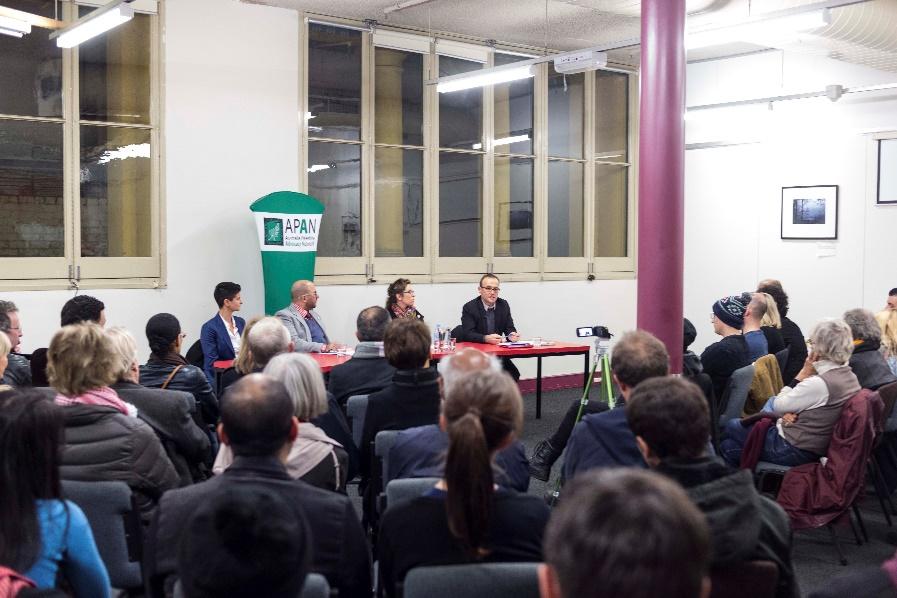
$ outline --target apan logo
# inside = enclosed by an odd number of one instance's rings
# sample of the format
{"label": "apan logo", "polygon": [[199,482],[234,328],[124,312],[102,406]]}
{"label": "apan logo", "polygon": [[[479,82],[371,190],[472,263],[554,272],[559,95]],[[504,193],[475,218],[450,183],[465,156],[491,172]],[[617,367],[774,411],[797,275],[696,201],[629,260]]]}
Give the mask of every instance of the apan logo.
{"label": "apan logo", "polygon": [[278,218],[264,218],[264,245],[284,245],[284,232],[282,219]]}

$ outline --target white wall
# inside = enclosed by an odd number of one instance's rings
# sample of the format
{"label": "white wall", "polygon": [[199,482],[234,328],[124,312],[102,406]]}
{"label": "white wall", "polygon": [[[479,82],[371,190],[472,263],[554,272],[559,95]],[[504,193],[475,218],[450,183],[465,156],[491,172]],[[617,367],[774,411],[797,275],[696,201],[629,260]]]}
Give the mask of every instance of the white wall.
{"label": "white wall", "polygon": [[[867,143],[870,130],[897,130],[897,96],[885,94],[844,96],[836,105],[825,99],[776,104],[773,110],[721,112],[709,122],[689,120],[687,138],[690,143],[726,140],[760,140],[756,144],[689,150],[686,154],[686,192],[685,309],[700,333],[694,348],[699,351],[715,339],[709,321],[711,303],[721,296],[754,289],[759,278],[780,278],[791,299],[791,316],[807,335],[814,322],[825,316],[839,316],[847,309],[860,306],[875,310],[882,308],[889,289],[897,285],[893,256],[897,250],[897,208],[876,206],[867,184]],[[757,55],[688,65],[688,106],[822,89],[829,84],[849,86],[896,82],[897,75],[854,66],[824,58],[771,52]],[[834,242],[834,257],[819,257],[816,240],[780,240],[780,203],[782,186],[839,184],[838,240]]]}

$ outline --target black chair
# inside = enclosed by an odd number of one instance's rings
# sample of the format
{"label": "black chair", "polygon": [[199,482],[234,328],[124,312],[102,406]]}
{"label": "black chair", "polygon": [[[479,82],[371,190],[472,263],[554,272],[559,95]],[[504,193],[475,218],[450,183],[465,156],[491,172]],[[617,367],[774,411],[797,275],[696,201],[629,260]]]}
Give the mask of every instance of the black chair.
{"label": "black chair", "polygon": [[790,347],[786,347],[786,348],[775,353],[775,356],[779,366],[780,374],[782,375],[784,384],[787,385],[790,380],[784,380],[784,375],[785,369],[790,353]]}
{"label": "black chair", "polygon": [[98,550],[110,576],[111,586],[125,590],[141,590],[143,578],[141,561],[142,543],[142,532],[139,511],[130,488],[126,483],[118,481],[103,481],[89,482],[62,480],[62,488],[64,497],[78,505],[84,513],[91,527]]}
{"label": "black chair", "polygon": [[[327,580],[323,575],[315,573],[309,573],[306,577],[302,590],[297,598],[329,598],[331,595],[331,589]],[[185,597],[180,580],[175,583],[173,590],[173,598],[183,598]]]}
{"label": "black chair", "polygon": [[464,565],[423,567],[413,569],[406,575],[403,585],[403,598],[479,598],[485,596],[492,598],[539,598],[538,563],[492,563]]}
{"label": "black chair", "polygon": [[778,567],[773,561],[761,561],[740,562],[729,567],[711,570],[711,589],[710,598],[775,598],[779,575]]}
{"label": "black chair", "polygon": [[204,354],[201,343],[201,340],[196,340],[190,347],[185,355],[185,358],[188,363],[202,369],[204,368]]}
{"label": "black chair", "polygon": [[385,509],[400,502],[411,500],[422,495],[434,487],[440,478],[431,477],[425,478],[404,478],[392,480],[387,483],[385,491]]}

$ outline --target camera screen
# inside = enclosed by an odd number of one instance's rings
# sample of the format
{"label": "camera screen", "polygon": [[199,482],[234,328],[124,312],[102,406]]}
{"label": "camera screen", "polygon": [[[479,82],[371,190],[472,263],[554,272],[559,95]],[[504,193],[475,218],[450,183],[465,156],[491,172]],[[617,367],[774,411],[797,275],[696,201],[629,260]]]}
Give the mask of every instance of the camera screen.
{"label": "camera screen", "polygon": [[578,327],[576,331],[578,337],[589,337],[593,336],[593,327]]}

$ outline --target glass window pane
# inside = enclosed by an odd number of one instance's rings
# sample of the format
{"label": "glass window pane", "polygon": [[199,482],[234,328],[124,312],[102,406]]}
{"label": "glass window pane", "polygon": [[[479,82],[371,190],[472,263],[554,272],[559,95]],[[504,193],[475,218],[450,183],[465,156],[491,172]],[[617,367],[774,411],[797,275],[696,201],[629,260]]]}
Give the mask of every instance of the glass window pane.
{"label": "glass window pane", "polygon": [[423,257],[423,151],[378,147],[375,151],[375,253],[376,257]]}
{"label": "glass window pane", "polygon": [[439,168],[439,217],[440,223],[439,236],[440,256],[459,257],[482,256],[482,156],[474,154],[441,153]]}
{"label": "glass window pane", "polygon": [[[475,88],[439,94],[439,145],[444,148],[471,149],[482,149],[482,107],[483,87]],[[451,57],[439,56],[439,77],[459,74],[481,69],[481,63]]]}
{"label": "glass window pane", "polygon": [[548,91],[548,155],[554,157],[583,158],[584,95],[584,74],[563,75],[556,72],[552,64],[549,64]]}
{"label": "glass window pane", "polygon": [[[32,26],[31,33],[20,38],[0,34],[0,113],[26,116],[59,117],[62,113],[62,51],[49,38],[50,30]],[[53,18],[53,0],[8,0],[2,4],[10,8]]]}
{"label": "glass window pane", "polygon": [[362,255],[361,208],[361,145],[310,142],[308,150],[308,194],[322,202],[325,207],[318,244],[318,255],[324,257],[356,257]]}
{"label": "glass window pane", "polygon": [[375,48],[375,141],[379,143],[423,146],[423,56],[418,53],[381,48]]}
{"label": "glass window pane", "polygon": [[0,257],[43,257],[64,255],[63,150],[63,128],[61,123],[17,122],[0,120],[0,215]]}
{"label": "glass window pane", "polygon": [[[494,86],[494,151],[500,153],[533,154],[533,123],[534,79],[528,78],[517,81]],[[527,59],[525,57],[495,53],[494,63],[497,67]]]}
{"label": "glass window pane", "polygon": [[596,132],[595,156],[598,160],[627,162],[628,148],[628,105],[629,99],[628,88],[629,80],[628,75],[600,70],[596,72],[596,110],[595,114]]}
{"label": "glass window pane", "polygon": [[[82,43],[79,47],[79,84],[80,114],[82,119],[115,122],[148,124],[150,120],[150,55],[151,15],[136,14],[132,20],[104,34]],[[91,7],[81,7],[78,12],[82,16],[96,10]]]}
{"label": "glass window pane", "polygon": [[627,257],[628,227],[628,167],[624,166],[605,165],[597,164],[595,192],[596,204],[595,214],[596,222],[595,257]]}
{"label": "glass window pane", "polygon": [[81,256],[88,257],[146,257],[152,254],[151,163],[150,132],[146,130],[83,125],[80,129]]}
{"label": "glass window pane", "polygon": [[309,28],[308,75],[308,132],[309,136],[351,140],[360,140],[361,116],[362,61],[362,33],[355,30],[311,23]]}
{"label": "glass window pane", "polygon": [[583,247],[583,219],[584,215],[583,188],[583,163],[548,161],[548,257],[580,257],[584,256]]}
{"label": "glass window pane", "polygon": [[495,166],[494,179],[495,214],[495,247],[494,256],[499,257],[533,257],[533,203],[534,171],[533,160],[528,158],[512,158],[496,156],[494,162]]}

